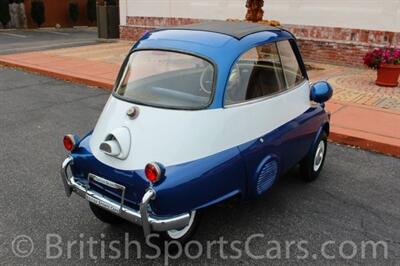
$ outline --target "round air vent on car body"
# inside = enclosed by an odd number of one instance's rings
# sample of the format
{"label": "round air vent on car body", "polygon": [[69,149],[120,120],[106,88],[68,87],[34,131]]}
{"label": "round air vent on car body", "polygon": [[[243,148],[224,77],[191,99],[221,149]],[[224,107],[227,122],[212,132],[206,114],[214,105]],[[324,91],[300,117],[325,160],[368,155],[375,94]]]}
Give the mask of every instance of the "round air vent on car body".
{"label": "round air vent on car body", "polygon": [[272,159],[270,160],[269,160],[264,164],[259,172],[257,180],[257,192],[259,195],[263,193],[269,189],[273,184],[277,176],[278,172],[278,164],[276,160]]}

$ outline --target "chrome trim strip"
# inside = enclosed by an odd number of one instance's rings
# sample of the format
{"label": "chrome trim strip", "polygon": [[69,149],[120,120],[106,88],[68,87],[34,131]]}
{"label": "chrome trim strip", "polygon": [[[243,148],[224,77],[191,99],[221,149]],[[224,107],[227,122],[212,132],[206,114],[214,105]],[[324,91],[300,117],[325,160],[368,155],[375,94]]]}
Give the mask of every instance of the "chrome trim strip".
{"label": "chrome trim strip", "polygon": [[91,173],[89,173],[88,178],[89,180],[92,179],[97,182],[104,185],[112,188],[121,190],[125,190],[125,186],[123,186],[114,182],[108,180],[98,176]]}
{"label": "chrome trim strip", "polygon": [[[281,53],[279,47],[278,42],[275,42],[275,45],[278,55],[281,67],[283,76],[284,76],[285,84],[286,89],[288,86],[288,82],[284,66],[282,60]],[[293,49],[292,50],[293,52]]]}
{"label": "chrome trim strip", "polygon": [[[140,206],[140,211],[127,207],[122,204],[104,196],[97,192],[92,190],[85,185],[75,181],[74,177],[68,175],[68,169],[73,163],[73,157],[68,157],[63,163],[61,167],[61,175],[65,190],[68,197],[74,192],[81,197],[94,203],[101,207],[105,208],[111,211],[116,215],[131,222],[142,226],[146,237],[152,231],[166,231],[174,229],[180,229],[188,225],[190,217],[189,213],[184,214],[172,217],[162,218],[151,215],[148,211],[150,202],[155,199],[156,195],[154,189],[150,188],[143,196]],[[117,184],[112,182],[107,180],[111,184]]]}

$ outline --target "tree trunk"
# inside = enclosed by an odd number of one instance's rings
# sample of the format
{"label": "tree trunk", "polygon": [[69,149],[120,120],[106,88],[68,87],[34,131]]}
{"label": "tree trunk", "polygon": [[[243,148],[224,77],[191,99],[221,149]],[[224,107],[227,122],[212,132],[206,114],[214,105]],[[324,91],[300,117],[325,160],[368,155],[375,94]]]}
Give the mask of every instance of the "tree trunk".
{"label": "tree trunk", "polygon": [[260,21],[264,18],[263,17],[264,12],[262,8],[264,4],[264,1],[262,0],[247,0],[246,5],[247,11],[246,15],[246,19],[247,21],[256,22]]}

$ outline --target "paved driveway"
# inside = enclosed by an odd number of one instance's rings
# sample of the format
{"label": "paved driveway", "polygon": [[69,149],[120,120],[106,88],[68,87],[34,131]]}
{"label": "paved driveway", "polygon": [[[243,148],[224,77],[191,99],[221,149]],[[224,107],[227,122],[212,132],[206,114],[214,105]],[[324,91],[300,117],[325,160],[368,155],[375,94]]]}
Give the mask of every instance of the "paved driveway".
{"label": "paved driveway", "polygon": [[0,54],[7,54],[31,51],[51,49],[54,48],[68,47],[92,44],[96,42],[97,36],[97,32],[95,28],[78,28],[76,29],[49,29],[27,30],[0,30]]}
{"label": "paved driveway", "polygon": [[[297,168],[282,178],[270,192],[257,200],[238,205],[227,203],[207,209],[195,238],[201,245],[203,255],[194,260],[200,248],[194,241],[179,259],[167,258],[168,252],[156,259],[144,258],[155,254],[155,248],[145,247],[141,229],[128,223],[119,228],[108,226],[94,218],[85,202],[76,196],[69,199],[65,197],[59,174],[59,165],[66,156],[61,140],[64,133],[71,132],[81,135],[92,129],[109,94],[105,91],[72,84],[15,70],[0,68],[0,265],[84,265],[92,264],[109,265],[113,264],[124,265],[159,263],[182,264],[268,264],[290,265],[302,263],[319,265],[328,264],[398,264],[400,257],[400,160],[385,156],[333,144],[329,145],[328,158],[320,179],[313,183],[306,184],[299,180]],[[376,260],[372,259],[372,247],[367,245],[365,241],[383,241],[377,249]]]}

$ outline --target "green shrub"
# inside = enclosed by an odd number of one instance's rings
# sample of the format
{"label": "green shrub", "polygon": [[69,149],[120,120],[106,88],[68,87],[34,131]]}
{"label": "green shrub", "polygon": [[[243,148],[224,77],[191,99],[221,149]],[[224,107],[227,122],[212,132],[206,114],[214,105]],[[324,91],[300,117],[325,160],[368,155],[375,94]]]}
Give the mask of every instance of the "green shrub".
{"label": "green shrub", "polygon": [[39,28],[45,21],[45,6],[43,1],[39,0],[33,0],[31,4],[31,16],[33,20],[38,26]]}
{"label": "green shrub", "polygon": [[88,0],[87,3],[87,17],[89,21],[93,23],[94,22],[97,20],[96,5],[96,0]]}
{"label": "green shrub", "polygon": [[70,2],[72,3],[69,3],[69,16],[71,20],[75,23],[78,21],[79,17],[79,7],[78,3],[74,2]]}
{"label": "green shrub", "polygon": [[114,0],[105,0],[106,5],[110,5],[115,6],[116,5],[116,1]]}
{"label": "green shrub", "polygon": [[7,0],[0,0],[0,21],[4,28],[7,26],[10,21],[9,5],[9,1]]}

